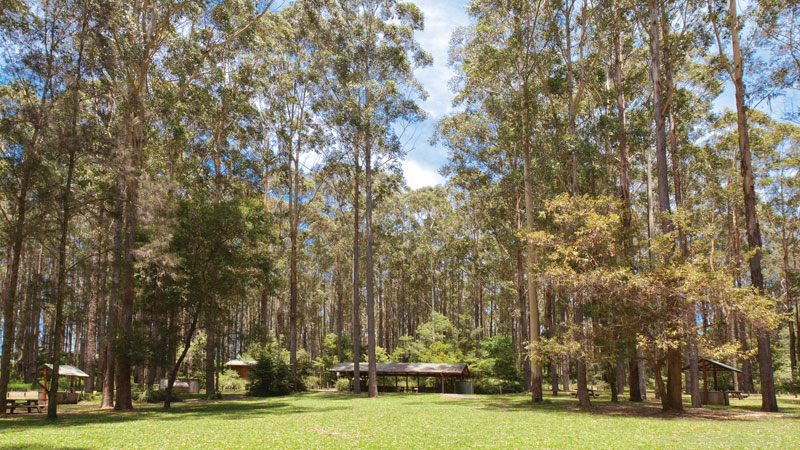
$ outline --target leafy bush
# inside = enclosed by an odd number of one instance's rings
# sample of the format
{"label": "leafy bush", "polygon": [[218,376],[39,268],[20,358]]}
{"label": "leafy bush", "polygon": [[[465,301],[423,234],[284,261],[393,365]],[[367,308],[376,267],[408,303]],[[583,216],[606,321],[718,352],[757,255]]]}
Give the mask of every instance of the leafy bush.
{"label": "leafy bush", "polygon": [[95,392],[91,393],[82,393],[79,401],[81,402],[85,402],[90,403],[100,402],[102,398],[102,393],[98,392]]}
{"label": "leafy bush", "polygon": [[247,381],[241,378],[237,372],[228,368],[227,370],[220,374],[219,381],[219,386],[221,390],[226,391],[238,391],[245,390],[247,386]]}
{"label": "leafy bush", "polygon": [[[143,391],[134,391],[134,399],[141,402],[150,403],[160,403],[166,401],[166,391],[157,390],[151,389],[146,389]],[[179,402],[183,400],[173,390],[171,402]]]}
{"label": "leafy bush", "polygon": [[800,392],[800,375],[796,375],[793,379],[790,373],[781,373],[776,376],[776,389],[778,392],[797,395],[798,392]]}
{"label": "leafy bush", "polygon": [[321,386],[321,378],[314,376],[305,376],[301,378],[304,389],[319,389]]}
{"label": "leafy bush", "polygon": [[335,386],[336,390],[340,392],[349,392],[351,389],[351,384],[348,378],[340,378],[336,381]]}
{"label": "leafy bush", "polygon": [[13,380],[9,382],[7,391],[11,392],[14,391],[14,392],[37,391],[41,389],[39,386],[34,383],[26,383],[20,380]]}
{"label": "leafy bush", "polygon": [[282,359],[265,352],[260,355],[250,370],[250,383],[248,386],[248,396],[264,397],[287,395],[294,391],[301,390],[302,384],[292,377],[289,365]]}

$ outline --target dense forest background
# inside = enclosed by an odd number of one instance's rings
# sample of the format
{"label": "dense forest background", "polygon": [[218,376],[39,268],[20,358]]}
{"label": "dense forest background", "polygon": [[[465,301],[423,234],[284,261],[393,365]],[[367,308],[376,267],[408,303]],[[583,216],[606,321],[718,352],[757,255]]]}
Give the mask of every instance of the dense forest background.
{"label": "dense forest background", "polygon": [[[535,404],[544,390],[576,392],[582,406],[589,406],[588,385],[602,385],[635,401],[655,394],[667,410],[681,410],[682,367],[693,406],[700,406],[698,357],[713,358],[743,369],[726,382],[735,390],[761,393],[764,410],[776,411],[775,393],[798,391],[798,142],[797,111],[769,116],[757,108],[800,88],[800,10],[796,2],[757,0],[740,12],[735,1],[471,0],[468,22],[451,37],[455,112],[438,122],[432,142],[448,149],[445,185],[411,190],[399,171],[409,135],[425,114],[418,104],[427,94],[413,74],[432,60],[415,39],[425,20],[415,4],[388,0],[301,0],[283,3],[243,0],[0,0],[0,152],[2,315],[1,400],[12,383],[35,383],[42,363],[75,365],[91,375],[85,389],[101,391],[103,406],[132,409],[133,393],[166,378],[201,378],[209,398],[219,390],[225,361],[265,351],[284,354],[293,375],[309,386],[330,385],[329,366],[340,361],[369,361],[369,395],[377,395],[376,361],[468,362],[480,390],[529,390]],[[715,113],[711,104],[726,89],[735,93],[735,110]],[[52,392],[58,387],[56,370],[48,385]]]}

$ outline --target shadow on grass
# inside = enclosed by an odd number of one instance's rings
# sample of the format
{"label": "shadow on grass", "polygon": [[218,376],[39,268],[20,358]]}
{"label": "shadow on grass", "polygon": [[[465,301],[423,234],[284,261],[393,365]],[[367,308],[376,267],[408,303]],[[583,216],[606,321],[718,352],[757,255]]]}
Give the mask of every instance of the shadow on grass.
{"label": "shadow on grass", "polygon": [[459,405],[476,409],[495,411],[518,412],[547,411],[613,417],[647,418],[661,420],[687,419],[693,420],[734,421],[755,421],[767,419],[781,419],[800,420],[800,416],[795,405],[789,406],[783,404],[787,399],[781,401],[782,410],[778,413],[762,413],[759,406],[755,405],[714,406],[695,409],[689,408],[689,404],[684,403],[685,411],[679,413],[663,412],[660,403],[654,402],[622,402],[615,404],[607,400],[593,400],[589,409],[579,409],[577,400],[573,397],[548,397],[542,403],[532,406],[529,399],[516,396],[507,398],[490,397],[485,399],[445,400],[439,400],[434,403],[445,405]]}
{"label": "shadow on grass", "polygon": [[[8,416],[4,419],[0,419],[4,431],[18,431],[45,426],[54,426],[59,428],[95,424],[111,424],[144,420],[157,421],[184,420],[201,420],[211,418],[218,420],[246,420],[256,416],[277,416],[346,410],[344,407],[313,407],[301,406],[283,401],[271,401],[267,399],[248,399],[246,400],[184,403],[173,405],[172,409],[166,410],[156,405],[141,406],[133,411],[125,412],[117,412],[97,409],[62,413],[57,420],[53,421],[42,415],[13,417]],[[282,397],[282,399],[291,399],[291,397]]]}

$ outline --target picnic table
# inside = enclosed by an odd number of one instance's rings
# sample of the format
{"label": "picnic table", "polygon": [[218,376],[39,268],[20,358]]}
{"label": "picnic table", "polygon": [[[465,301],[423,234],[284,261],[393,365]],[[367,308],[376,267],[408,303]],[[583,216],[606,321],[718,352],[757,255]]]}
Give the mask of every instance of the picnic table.
{"label": "picnic table", "polygon": [[6,400],[8,409],[10,414],[14,414],[15,409],[27,409],[27,413],[31,413],[33,408],[39,413],[41,413],[43,406],[39,404],[39,398],[9,398]]}
{"label": "picnic table", "polygon": [[730,397],[734,397],[739,399],[742,400],[749,397],[749,394],[743,393],[741,391],[733,390],[726,391]]}
{"label": "picnic table", "polygon": [[[596,398],[600,395],[596,393],[594,389],[594,388],[587,387],[588,395],[588,396],[592,398]],[[572,396],[577,397],[577,391],[575,391],[571,393]]]}

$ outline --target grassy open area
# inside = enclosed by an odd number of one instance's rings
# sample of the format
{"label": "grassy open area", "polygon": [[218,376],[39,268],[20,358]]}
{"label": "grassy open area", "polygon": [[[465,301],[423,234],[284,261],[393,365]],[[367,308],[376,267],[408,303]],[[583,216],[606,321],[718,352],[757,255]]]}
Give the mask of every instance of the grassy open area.
{"label": "grassy open area", "polygon": [[732,407],[697,410],[678,416],[661,414],[658,405],[609,404],[607,397],[596,401],[591,411],[578,411],[574,398],[567,396],[547,397],[546,404],[532,408],[524,395],[455,397],[436,394],[385,394],[376,400],[335,393],[308,393],[268,399],[244,398],[210,402],[190,401],[178,404],[169,413],[153,405],[139,405],[134,413],[101,412],[95,405],[66,406],[56,424],[39,415],[20,415],[0,419],[0,449],[113,449],[350,448],[530,448],[759,448],[797,448],[800,434],[800,400],[781,399],[782,413],[766,415],[758,412],[758,399],[734,400]]}

